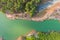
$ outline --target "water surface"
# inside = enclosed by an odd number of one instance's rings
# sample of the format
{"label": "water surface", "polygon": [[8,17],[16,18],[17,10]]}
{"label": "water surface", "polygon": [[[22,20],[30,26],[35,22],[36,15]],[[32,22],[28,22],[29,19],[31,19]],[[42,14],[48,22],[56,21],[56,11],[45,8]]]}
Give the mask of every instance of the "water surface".
{"label": "water surface", "polygon": [[32,29],[39,31],[46,32],[54,30],[55,31],[60,31],[60,22],[56,20],[46,20],[42,22],[29,21],[25,20],[11,20],[7,19],[7,18],[4,14],[0,12],[0,37],[3,37],[4,39],[5,40],[16,40],[17,38],[18,37],[27,33],[29,32],[27,31],[34,30]]}

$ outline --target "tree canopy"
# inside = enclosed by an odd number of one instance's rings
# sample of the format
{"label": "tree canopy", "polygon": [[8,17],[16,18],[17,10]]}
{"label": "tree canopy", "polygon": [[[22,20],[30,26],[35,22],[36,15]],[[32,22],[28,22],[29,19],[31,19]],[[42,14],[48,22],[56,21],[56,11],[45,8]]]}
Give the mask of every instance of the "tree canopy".
{"label": "tree canopy", "polygon": [[16,13],[23,12],[27,12],[31,17],[35,12],[37,7],[40,2],[40,0],[0,0],[0,10],[4,12],[9,11],[11,13]]}
{"label": "tree canopy", "polygon": [[37,34],[29,36],[27,36],[25,40],[60,40],[60,33],[58,32],[52,32],[54,31],[48,33],[38,32],[37,33]]}

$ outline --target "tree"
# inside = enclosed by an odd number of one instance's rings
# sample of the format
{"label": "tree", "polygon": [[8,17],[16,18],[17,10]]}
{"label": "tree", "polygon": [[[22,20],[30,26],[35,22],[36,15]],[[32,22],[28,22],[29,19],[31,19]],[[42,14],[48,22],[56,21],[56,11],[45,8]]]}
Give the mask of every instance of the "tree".
{"label": "tree", "polygon": [[28,36],[27,35],[26,40],[36,40],[34,36],[34,35],[30,36]]}
{"label": "tree", "polygon": [[31,18],[32,17],[36,10],[36,7],[33,1],[33,0],[27,3],[25,8],[26,12],[30,14]]}
{"label": "tree", "polygon": [[0,0],[0,5],[1,9],[0,10],[2,9],[3,12],[7,12],[5,11],[9,10],[11,14],[11,12],[14,13],[26,12],[32,17],[35,13],[37,6],[40,2],[40,0]]}

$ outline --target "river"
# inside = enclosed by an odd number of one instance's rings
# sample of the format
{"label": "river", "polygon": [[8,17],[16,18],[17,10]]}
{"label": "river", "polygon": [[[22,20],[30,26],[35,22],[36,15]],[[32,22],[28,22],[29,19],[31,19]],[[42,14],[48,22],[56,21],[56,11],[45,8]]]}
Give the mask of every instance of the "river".
{"label": "river", "polygon": [[31,30],[33,30],[45,32],[52,31],[52,30],[56,31],[60,31],[60,22],[56,20],[46,20],[42,22],[38,22],[25,20],[9,20],[5,15],[5,13],[4,15],[1,11],[0,14],[0,37],[3,37],[4,39],[5,40],[16,40],[17,38],[18,37],[27,33]]}

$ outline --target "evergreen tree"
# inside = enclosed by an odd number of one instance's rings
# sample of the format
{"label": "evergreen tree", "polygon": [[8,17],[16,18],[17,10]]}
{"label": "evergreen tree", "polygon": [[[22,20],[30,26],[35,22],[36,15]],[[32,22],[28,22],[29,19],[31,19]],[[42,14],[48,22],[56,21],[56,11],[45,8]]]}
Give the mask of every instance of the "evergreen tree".
{"label": "evergreen tree", "polygon": [[40,0],[0,0],[0,9],[1,7],[0,11],[1,10],[4,12],[8,11],[7,10],[13,13],[26,12],[32,17],[35,13],[37,6],[40,2]]}

